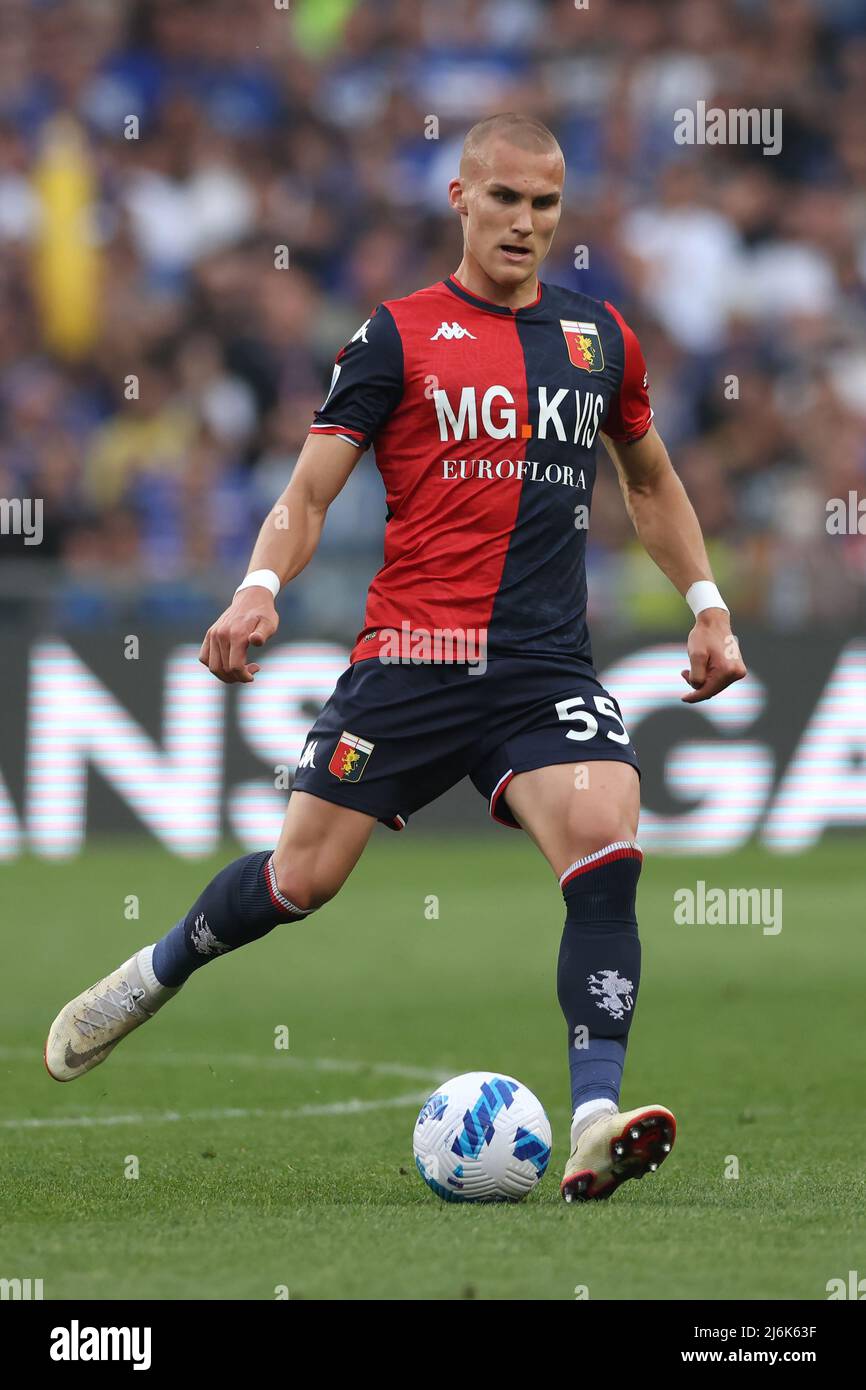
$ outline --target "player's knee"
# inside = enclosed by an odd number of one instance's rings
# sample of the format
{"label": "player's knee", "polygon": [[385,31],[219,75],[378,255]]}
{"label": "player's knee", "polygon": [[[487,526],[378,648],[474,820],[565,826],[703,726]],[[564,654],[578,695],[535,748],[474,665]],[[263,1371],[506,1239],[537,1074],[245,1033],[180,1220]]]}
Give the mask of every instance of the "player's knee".
{"label": "player's knee", "polygon": [[603,851],[614,845],[635,844],[637,828],[632,819],[626,816],[601,813],[590,829],[581,824],[569,829],[568,840],[572,847],[574,860]]}
{"label": "player's knee", "polygon": [[278,873],[277,883],[280,894],[300,911],[311,912],[321,907],[333,897],[336,890],[330,891],[297,873],[288,873],[281,877]]}
{"label": "player's knee", "polygon": [[280,894],[301,911],[311,912],[324,905],[334,897],[342,884],[316,871],[315,865],[308,866],[302,863],[283,864],[275,860],[274,864],[277,887]]}

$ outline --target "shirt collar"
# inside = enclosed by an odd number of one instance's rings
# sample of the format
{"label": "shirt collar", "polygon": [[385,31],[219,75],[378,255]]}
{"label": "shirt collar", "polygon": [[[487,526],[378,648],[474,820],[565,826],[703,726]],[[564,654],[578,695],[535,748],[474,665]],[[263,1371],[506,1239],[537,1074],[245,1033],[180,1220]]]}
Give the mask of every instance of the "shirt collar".
{"label": "shirt collar", "polygon": [[541,307],[543,292],[542,282],[538,281],[538,293],[536,299],[531,303],[515,310],[505,306],[495,304],[494,302],[474,294],[459,282],[453,274],[442,282],[451,293],[482,311],[508,317],[525,316],[538,312]]}

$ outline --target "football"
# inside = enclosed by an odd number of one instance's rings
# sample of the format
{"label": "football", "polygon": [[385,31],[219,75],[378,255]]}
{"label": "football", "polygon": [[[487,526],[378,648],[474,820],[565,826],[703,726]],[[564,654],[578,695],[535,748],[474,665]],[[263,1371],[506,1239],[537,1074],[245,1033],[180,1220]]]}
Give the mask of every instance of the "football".
{"label": "football", "polygon": [[417,1168],[428,1187],[442,1199],[451,1202],[517,1202],[533,1190],[546,1170],[551,1150],[551,1128],[542,1104],[532,1092],[515,1079],[496,1072],[477,1071],[457,1076],[438,1087],[421,1108],[415,1127],[413,1145]]}

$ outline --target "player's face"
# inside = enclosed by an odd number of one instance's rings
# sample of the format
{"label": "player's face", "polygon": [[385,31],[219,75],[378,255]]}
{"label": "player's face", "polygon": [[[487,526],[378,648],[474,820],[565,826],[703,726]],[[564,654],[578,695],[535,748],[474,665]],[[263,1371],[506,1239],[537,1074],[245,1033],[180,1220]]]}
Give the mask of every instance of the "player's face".
{"label": "player's face", "polygon": [[450,191],[452,206],[465,215],[465,250],[492,281],[504,288],[516,288],[534,275],[547,254],[560,217],[564,170],[561,158],[557,152],[528,152],[502,141],[492,141],[483,149],[483,158],[474,163],[468,177],[453,181]]}

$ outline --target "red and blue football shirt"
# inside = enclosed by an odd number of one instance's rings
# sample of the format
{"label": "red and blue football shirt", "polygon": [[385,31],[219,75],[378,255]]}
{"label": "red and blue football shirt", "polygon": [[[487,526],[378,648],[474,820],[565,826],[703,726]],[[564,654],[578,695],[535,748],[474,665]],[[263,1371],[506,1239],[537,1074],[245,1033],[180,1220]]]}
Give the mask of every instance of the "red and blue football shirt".
{"label": "red and blue football shirt", "polygon": [[635,441],[648,431],[652,418],[643,356],[637,338],[612,305],[562,287],[541,284],[536,302],[514,311],[471,294],[453,276],[404,298],[383,302],[338,356],[328,398],[316,413],[311,432],[337,434],[363,449],[372,443],[388,497],[383,562],[369,589],[364,625],[352,653],[352,660],[375,655],[392,633],[482,632],[487,653],[567,654],[593,664],[586,621],[586,528],[595,477],[595,446],[599,429],[616,441]]}

